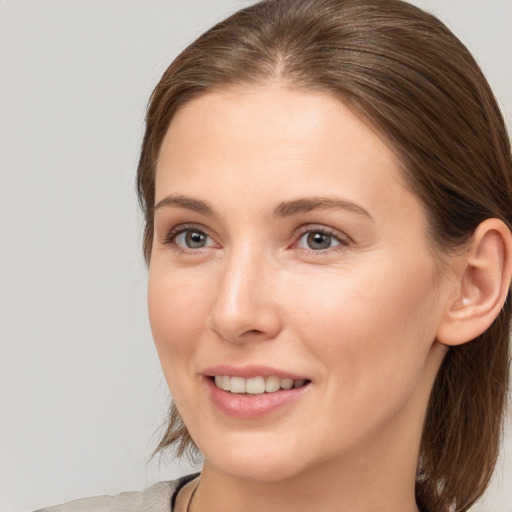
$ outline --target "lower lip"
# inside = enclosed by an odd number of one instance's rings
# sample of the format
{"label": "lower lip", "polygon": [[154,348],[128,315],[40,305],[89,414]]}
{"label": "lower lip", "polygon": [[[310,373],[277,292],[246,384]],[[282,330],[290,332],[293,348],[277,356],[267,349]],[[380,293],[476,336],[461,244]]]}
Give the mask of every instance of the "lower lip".
{"label": "lower lip", "polygon": [[309,383],[299,388],[293,388],[289,390],[281,390],[274,392],[255,395],[245,394],[238,394],[223,390],[217,387],[211,378],[205,377],[205,381],[208,388],[209,396],[216,407],[223,413],[229,416],[244,419],[252,419],[266,416],[292,403],[301,397],[310,387]]}

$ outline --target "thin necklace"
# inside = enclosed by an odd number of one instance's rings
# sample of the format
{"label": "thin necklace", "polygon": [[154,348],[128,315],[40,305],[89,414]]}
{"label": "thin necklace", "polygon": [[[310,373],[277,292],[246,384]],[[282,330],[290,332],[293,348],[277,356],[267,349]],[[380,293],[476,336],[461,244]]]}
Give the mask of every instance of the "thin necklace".
{"label": "thin necklace", "polygon": [[198,481],[192,492],[187,505],[186,512],[191,512],[191,505],[198,487],[199,485],[199,479]]}

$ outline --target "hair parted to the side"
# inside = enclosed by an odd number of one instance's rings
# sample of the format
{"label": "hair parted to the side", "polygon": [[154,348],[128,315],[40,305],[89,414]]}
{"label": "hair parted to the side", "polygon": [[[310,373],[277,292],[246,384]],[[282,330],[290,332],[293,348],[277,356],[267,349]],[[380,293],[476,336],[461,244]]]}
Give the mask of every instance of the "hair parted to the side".
{"label": "hair parted to the side", "polygon": [[[139,199],[145,216],[144,253],[148,263],[151,256],[155,194],[155,168],[161,144],[175,111],[201,94],[222,88],[254,86],[277,81],[292,87],[336,94],[375,125],[396,150],[410,187],[424,203],[428,216],[432,243],[442,255],[466,243],[478,225],[487,218],[499,218],[512,227],[512,164],[510,145],[503,119],[486,79],[465,46],[436,18],[400,0],[269,0],[247,7],[214,26],[183,51],[164,73],[150,99],[137,179]],[[471,342],[450,348],[434,384],[424,426],[416,484],[417,505],[431,511],[466,511],[481,495],[489,483],[498,453],[508,386],[509,366],[509,335],[512,310],[510,290],[505,305],[490,329]],[[177,411],[172,405],[168,427],[156,451],[174,445],[179,456],[195,447]]]}

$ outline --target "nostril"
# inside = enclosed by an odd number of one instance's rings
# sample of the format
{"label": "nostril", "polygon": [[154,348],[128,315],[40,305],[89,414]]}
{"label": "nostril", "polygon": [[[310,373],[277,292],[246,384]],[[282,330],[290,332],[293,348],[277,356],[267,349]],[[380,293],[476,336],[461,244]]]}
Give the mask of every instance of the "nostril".
{"label": "nostril", "polygon": [[247,303],[243,297],[239,301],[236,297],[232,300],[220,299],[211,310],[208,328],[228,342],[237,343],[262,341],[275,338],[281,329],[281,320],[278,312],[278,308],[271,304]]}

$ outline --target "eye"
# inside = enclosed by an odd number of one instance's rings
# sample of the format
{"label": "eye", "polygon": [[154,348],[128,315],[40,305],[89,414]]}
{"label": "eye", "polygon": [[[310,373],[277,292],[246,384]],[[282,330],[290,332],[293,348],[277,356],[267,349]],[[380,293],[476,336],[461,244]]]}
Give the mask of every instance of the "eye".
{"label": "eye", "polygon": [[297,244],[298,248],[314,251],[320,251],[325,250],[342,245],[348,245],[348,242],[344,240],[332,233],[322,230],[316,229],[314,230],[310,230],[304,233],[300,238]]}
{"label": "eye", "polygon": [[185,228],[170,234],[167,243],[173,243],[182,249],[186,249],[191,250],[214,246],[215,244],[211,237],[206,234],[205,232],[195,228]]}

